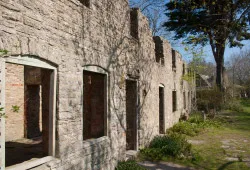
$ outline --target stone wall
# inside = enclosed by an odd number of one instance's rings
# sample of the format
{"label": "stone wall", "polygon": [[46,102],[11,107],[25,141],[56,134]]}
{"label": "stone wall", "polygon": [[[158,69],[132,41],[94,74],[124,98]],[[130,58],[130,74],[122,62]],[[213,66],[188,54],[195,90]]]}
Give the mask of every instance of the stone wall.
{"label": "stone wall", "polygon": [[[147,18],[140,13],[140,11],[137,11],[139,26],[139,37],[138,58],[140,58],[140,62],[138,63],[136,68],[140,70],[140,90],[141,88],[140,102],[141,110],[140,108],[139,141],[139,147],[142,147],[148,144],[149,142],[154,136],[159,134],[159,86],[164,86],[164,97],[165,129],[172,127],[176,123],[178,122],[181,115],[188,114],[191,110],[191,104],[186,103],[186,109],[184,109],[184,105],[183,92],[188,93],[191,89],[192,86],[187,82],[183,80],[183,64],[185,64],[181,56],[178,52],[175,52],[176,60],[175,69],[172,68],[172,50],[171,46],[168,41],[163,39],[160,37],[152,37],[152,34],[148,24]],[[172,103],[172,91],[176,91],[177,95],[177,110],[173,114]]]}
{"label": "stone wall", "polygon": [[[118,160],[125,160],[126,142],[126,79],[132,79],[138,81],[139,96],[140,102],[138,106],[138,147],[144,147],[155,135],[159,134],[159,85],[164,85],[165,101],[165,128],[169,128],[178,121],[183,109],[183,88],[189,89],[188,83],[181,85],[182,69],[183,62],[180,55],[178,57],[176,73],[172,72],[172,61],[171,46],[166,40],[162,40],[164,61],[164,65],[157,63],[155,55],[155,43],[147,19],[135,8],[132,14],[129,8],[128,1],[120,0],[91,0],[88,8],[78,0],[24,0],[20,1],[8,0],[0,0],[0,49],[7,49],[10,55],[30,56],[51,63],[57,67],[58,76],[57,83],[56,147],[56,159],[48,163],[47,167],[52,170],[73,169],[114,169]],[[108,75],[107,83],[108,88],[107,136],[92,140],[83,140],[83,70],[85,66],[95,66],[106,71]],[[175,88],[178,93],[178,109],[177,113],[172,113],[172,92]],[[137,20],[133,20],[135,28],[138,32],[138,37],[131,36],[130,15],[135,15]]]}

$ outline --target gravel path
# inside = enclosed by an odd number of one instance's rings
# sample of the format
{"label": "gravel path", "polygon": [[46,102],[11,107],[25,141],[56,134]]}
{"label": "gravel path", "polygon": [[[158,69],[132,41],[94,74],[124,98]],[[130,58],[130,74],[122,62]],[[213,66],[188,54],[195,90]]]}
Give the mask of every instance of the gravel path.
{"label": "gravel path", "polygon": [[155,162],[145,161],[137,163],[147,169],[152,170],[195,170],[191,168],[190,168],[175,164],[167,162]]}

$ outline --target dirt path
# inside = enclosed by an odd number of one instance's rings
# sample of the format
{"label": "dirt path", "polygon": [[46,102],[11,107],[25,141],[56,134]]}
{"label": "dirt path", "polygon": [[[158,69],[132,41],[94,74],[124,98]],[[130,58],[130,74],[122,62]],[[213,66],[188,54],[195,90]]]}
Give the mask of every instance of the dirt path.
{"label": "dirt path", "polygon": [[195,170],[193,169],[179,165],[167,162],[157,162],[143,161],[144,162],[139,162],[138,164],[147,169],[152,170]]}

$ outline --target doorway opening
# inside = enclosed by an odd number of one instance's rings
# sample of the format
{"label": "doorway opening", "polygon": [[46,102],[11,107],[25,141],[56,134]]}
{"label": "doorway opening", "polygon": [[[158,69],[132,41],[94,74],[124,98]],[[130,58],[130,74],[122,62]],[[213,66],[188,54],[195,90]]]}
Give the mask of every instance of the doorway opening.
{"label": "doorway opening", "polygon": [[186,104],[187,106],[186,99],[186,92],[183,92],[183,108],[186,109]]}
{"label": "doorway opening", "polygon": [[54,70],[30,66],[11,63],[5,63],[5,109],[7,118],[5,122],[5,163],[6,167],[25,162],[34,159],[50,156],[54,156],[54,125],[53,123],[54,119],[53,114],[54,116],[55,83]]}
{"label": "doorway opening", "polygon": [[165,133],[164,118],[164,87],[160,86],[159,89],[159,132],[160,134],[164,134]]}
{"label": "doorway opening", "polygon": [[176,91],[172,91],[172,110],[173,112],[177,111],[177,92]]}
{"label": "doorway opening", "polygon": [[129,150],[137,150],[137,118],[138,120],[137,114],[138,98],[137,81],[131,80],[126,80],[126,123],[127,127],[126,132],[126,149]]}

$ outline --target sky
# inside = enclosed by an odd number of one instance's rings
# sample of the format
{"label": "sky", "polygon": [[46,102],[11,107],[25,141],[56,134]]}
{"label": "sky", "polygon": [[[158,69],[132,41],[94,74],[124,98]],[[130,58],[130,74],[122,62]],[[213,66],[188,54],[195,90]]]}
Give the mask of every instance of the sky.
{"label": "sky", "polygon": [[[181,53],[183,57],[183,59],[187,61],[188,62],[191,58],[190,52],[184,50],[185,47],[181,44],[181,41],[177,42],[175,42],[171,40],[171,36],[167,36],[167,38],[170,42],[171,43],[173,48]],[[249,49],[250,51],[250,41],[243,41],[244,47],[241,49],[237,47],[233,48],[229,48],[228,45],[226,48],[224,58],[225,56],[225,62],[227,62],[232,54],[238,53],[242,50]],[[204,56],[206,61],[209,62],[215,63],[211,49],[212,48],[208,45],[206,46],[205,46],[203,50],[204,50]],[[167,18],[163,12],[162,15],[160,17],[160,23],[161,23],[167,20]],[[130,4],[136,2],[142,2],[147,0],[130,0]],[[170,0],[162,0],[162,1],[163,6]],[[155,1],[153,0],[148,0],[149,1]],[[160,1],[161,1],[161,0],[157,0]]]}
{"label": "sky", "polygon": [[[225,62],[228,62],[230,60],[230,56],[234,54],[238,54],[241,50],[244,50],[249,49],[250,51],[250,41],[243,41],[244,46],[240,49],[239,47],[230,48],[227,46],[226,48],[224,58],[225,56]],[[185,47],[179,43],[177,44],[173,44],[173,48],[180,52],[182,54],[183,58],[185,61],[189,61],[191,58],[190,52],[185,51],[184,49]],[[214,58],[211,49],[212,48],[208,45],[204,47],[204,56],[207,62],[210,62],[215,63]]]}

